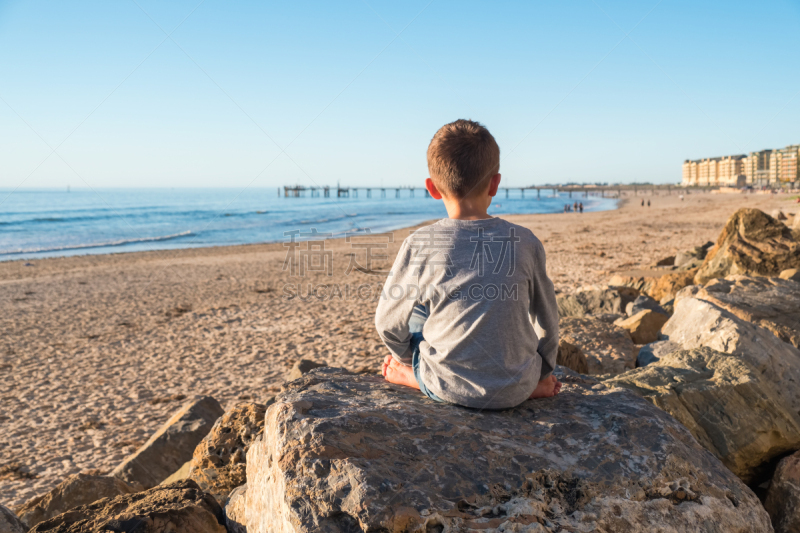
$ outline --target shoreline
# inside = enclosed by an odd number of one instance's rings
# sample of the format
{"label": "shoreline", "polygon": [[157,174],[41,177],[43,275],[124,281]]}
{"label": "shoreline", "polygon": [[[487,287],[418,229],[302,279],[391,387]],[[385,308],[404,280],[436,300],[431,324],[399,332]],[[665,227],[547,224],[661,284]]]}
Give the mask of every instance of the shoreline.
{"label": "shoreline", "polygon": [[[281,244],[286,239],[266,240],[255,242],[236,242],[232,243],[191,245],[193,241],[189,241],[185,247],[175,247],[140,249],[136,249],[140,245],[146,242],[166,242],[177,237],[189,237],[195,234],[193,230],[185,230],[172,235],[157,237],[142,237],[129,242],[111,242],[94,244],[88,243],[49,249],[8,252],[0,253],[0,264],[12,262],[29,262],[72,257],[102,256],[151,252],[164,252],[197,249],[204,249]],[[402,231],[406,229],[427,224],[437,219],[424,219],[410,224],[406,221],[401,222],[395,227],[391,225],[386,229],[380,230],[380,234]],[[586,210],[587,213],[618,209],[619,199],[604,198],[612,207],[593,210]],[[511,213],[499,212],[491,215],[501,217],[522,214],[539,214],[543,215],[560,214],[559,210],[545,213],[530,212],[526,213]],[[332,240],[345,238],[345,233],[338,231],[334,236],[325,240]],[[135,249],[128,250],[120,249],[125,246],[133,246]]]}
{"label": "shoreline", "polygon": [[[284,298],[280,284],[317,285],[361,286],[381,284],[406,232],[414,227],[393,232],[396,236],[380,253],[386,255],[368,271],[347,270],[364,252],[350,246],[343,238],[328,241],[331,273],[320,271],[298,278],[283,270],[288,249],[281,243],[226,246],[49,258],[34,261],[35,266],[25,268],[23,260],[0,263],[0,303],[6,311],[0,319],[0,366],[7,374],[0,387],[5,408],[1,419],[5,432],[0,437],[0,502],[11,508],[51,489],[67,475],[88,470],[108,472],[146,440],[180,405],[177,396],[212,395],[227,409],[242,400],[264,402],[280,389],[287,371],[301,358],[358,371],[376,372],[386,352],[373,327],[375,300],[354,293],[340,299]],[[756,207],[768,212],[779,206],[788,212],[800,211],[800,207],[783,196],[691,194],[682,203],[677,196],[653,196],[651,209],[632,202],[620,202],[618,209],[594,212],[515,215],[501,217],[531,229],[545,245],[548,273],[559,293],[571,293],[582,287],[607,283],[613,274],[647,267],[662,258],[717,238],[728,217],[739,207]]]}

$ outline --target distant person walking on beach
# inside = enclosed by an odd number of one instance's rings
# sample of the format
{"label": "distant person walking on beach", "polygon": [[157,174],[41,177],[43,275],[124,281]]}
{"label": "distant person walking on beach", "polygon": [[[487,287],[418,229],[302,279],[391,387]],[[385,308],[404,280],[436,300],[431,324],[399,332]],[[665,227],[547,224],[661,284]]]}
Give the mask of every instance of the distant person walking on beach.
{"label": "distant person walking on beach", "polygon": [[584,207],[582,203],[583,202],[580,202],[578,208],[579,206],[579,212],[582,213],[583,213],[584,209]]}
{"label": "distant person walking on beach", "polygon": [[641,205],[642,207],[645,206],[645,201],[643,198],[641,201]]}
{"label": "distant person walking on beach", "polygon": [[651,203],[649,199],[647,201],[647,206],[650,207]]}
{"label": "distant person walking on beach", "polygon": [[[433,137],[426,154],[430,174],[425,186],[432,197],[443,201],[449,217],[413,232],[401,246],[379,300],[375,318],[376,330],[391,354],[386,357],[381,371],[387,381],[418,389],[431,399],[481,409],[500,409],[520,405],[524,400],[556,396],[562,387],[553,374],[558,350],[558,312],[553,284],[547,276],[544,246],[530,230],[487,214],[487,209],[500,186],[500,150],[489,130],[475,121],[459,120],[442,127]],[[537,322],[546,333],[539,339],[532,325]]]}

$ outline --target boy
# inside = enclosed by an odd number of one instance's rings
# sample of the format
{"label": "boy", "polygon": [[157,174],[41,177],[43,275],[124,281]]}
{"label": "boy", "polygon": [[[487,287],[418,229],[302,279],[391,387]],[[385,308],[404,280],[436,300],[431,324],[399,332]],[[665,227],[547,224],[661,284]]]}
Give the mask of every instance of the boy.
{"label": "boy", "polygon": [[[427,151],[429,174],[425,185],[433,198],[443,200],[449,217],[412,233],[402,244],[376,310],[376,330],[391,353],[383,363],[382,375],[390,382],[416,388],[434,400],[482,409],[500,409],[513,407],[528,399],[556,396],[562,386],[552,374],[556,361],[558,342],[558,316],[554,288],[546,274],[544,247],[530,230],[486,214],[499,185],[499,147],[487,129],[475,121],[459,120],[442,127],[434,136]],[[534,320],[546,333],[540,340],[534,330]]]}

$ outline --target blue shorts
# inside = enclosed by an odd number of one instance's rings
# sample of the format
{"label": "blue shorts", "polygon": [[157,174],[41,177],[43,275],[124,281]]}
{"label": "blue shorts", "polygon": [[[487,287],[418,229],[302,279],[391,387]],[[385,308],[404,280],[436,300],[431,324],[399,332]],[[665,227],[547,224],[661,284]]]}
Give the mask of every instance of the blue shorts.
{"label": "blue shorts", "polygon": [[424,339],[421,332],[413,332],[410,344],[412,351],[412,366],[414,375],[421,391],[430,398],[435,401],[444,403],[444,401],[427,388],[427,387],[422,380],[420,374],[420,352],[419,345]]}

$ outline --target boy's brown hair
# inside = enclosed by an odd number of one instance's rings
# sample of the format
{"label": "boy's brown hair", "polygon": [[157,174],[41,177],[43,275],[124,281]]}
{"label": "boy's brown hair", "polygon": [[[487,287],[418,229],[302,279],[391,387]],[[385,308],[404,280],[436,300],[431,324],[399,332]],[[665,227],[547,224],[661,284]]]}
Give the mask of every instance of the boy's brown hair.
{"label": "boy's brown hair", "polygon": [[490,178],[499,172],[500,150],[494,138],[486,127],[475,121],[460,119],[441,127],[431,140],[427,153],[427,159],[430,176],[439,191],[448,196],[464,198],[477,193],[482,193],[489,183]]}

